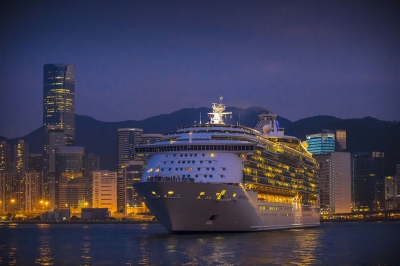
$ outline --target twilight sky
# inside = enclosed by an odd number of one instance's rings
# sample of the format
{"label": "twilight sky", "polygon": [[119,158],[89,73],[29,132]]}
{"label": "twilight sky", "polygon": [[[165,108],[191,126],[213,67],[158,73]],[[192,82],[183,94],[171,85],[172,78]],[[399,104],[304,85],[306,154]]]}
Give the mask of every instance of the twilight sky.
{"label": "twilight sky", "polygon": [[352,118],[370,116],[383,120],[400,120],[400,1],[183,1],[9,1],[0,2],[0,135],[7,137],[24,136],[42,125],[43,65],[47,63],[66,63],[76,65],[76,113],[91,116],[102,121],[139,120],[159,114],[168,113],[187,107],[208,107],[222,95],[227,106],[243,107],[259,106],[268,108],[279,115],[293,121],[320,114],[344,118]]}

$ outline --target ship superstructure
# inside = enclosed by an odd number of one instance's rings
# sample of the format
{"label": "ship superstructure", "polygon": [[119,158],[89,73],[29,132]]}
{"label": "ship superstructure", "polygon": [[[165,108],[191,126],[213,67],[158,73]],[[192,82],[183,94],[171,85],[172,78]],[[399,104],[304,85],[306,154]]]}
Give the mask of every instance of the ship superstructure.
{"label": "ship superstructure", "polygon": [[261,114],[255,129],[243,126],[224,124],[223,116],[232,114],[225,111],[221,96],[220,103],[212,105],[214,111],[209,113],[210,121],[206,124],[198,124],[180,129],[173,133],[165,134],[162,140],[154,144],[136,147],[136,152],[151,155],[140,183],[134,185],[137,192],[144,200],[146,205],[161,223],[171,232],[236,231],[254,231],[319,226],[319,214],[317,164],[300,140],[294,137],[284,135],[284,130],[278,126],[275,114]]}

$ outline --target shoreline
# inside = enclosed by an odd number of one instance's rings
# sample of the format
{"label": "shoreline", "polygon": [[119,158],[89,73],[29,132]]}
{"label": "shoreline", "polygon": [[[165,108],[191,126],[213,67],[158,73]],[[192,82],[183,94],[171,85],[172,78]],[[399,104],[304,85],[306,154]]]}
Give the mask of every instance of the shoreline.
{"label": "shoreline", "polygon": [[[0,225],[3,224],[145,224],[159,224],[159,221],[137,220],[130,220],[120,221],[115,221],[0,221]],[[320,219],[320,223],[332,223],[355,222],[391,222],[400,221],[400,218],[392,218],[388,219],[380,218],[375,219]]]}

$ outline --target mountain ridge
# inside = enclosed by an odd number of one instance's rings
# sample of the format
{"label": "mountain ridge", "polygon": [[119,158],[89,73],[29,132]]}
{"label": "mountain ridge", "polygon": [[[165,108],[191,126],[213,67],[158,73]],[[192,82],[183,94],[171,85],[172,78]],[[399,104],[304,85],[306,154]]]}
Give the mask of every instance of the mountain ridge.
{"label": "mountain ridge", "polygon": [[[395,170],[395,164],[400,162],[400,123],[383,121],[370,117],[351,119],[343,119],[325,115],[318,115],[297,120],[293,122],[283,117],[277,117],[281,127],[285,127],[285,134],[294,136],[305,141],[305,135],[318,133],[325,129],[335,130],[344,129],[347,133],[347,152],[360,152],[381,151],[385,152],[385,170],[388,175],[393,175]],[[93,153],[100,157],[100,165],[101,169],[115,170],[117,162],[117,128],[142,128],[144,133],[156,133],[163,134],[174,131],[181,127],[192,125],[195,121],[199,124],[200,116],[203,123],[209,120],[207,114],[211,108],[199,107],[201,108],[186,108],[175,111],[169,114],[161,114],[141,120],[131,120],[111,122],[105,122],[86,115],[75,115],[75,146],[85,146],[86,154]],[[269,110],[259,107],[240,108],[232,107],[227,107],[225,112],[232,112],[232,115],[228,115],[225,121],[231,124],[238,124],[254,128],[258,119],[258,115]],[[14,145],[21,139],[28,143],[30,153],[40,153],[43,146],[42,126],[24,136],[10,139],[0,136],[0,141],[5,140],[9,145]]]}

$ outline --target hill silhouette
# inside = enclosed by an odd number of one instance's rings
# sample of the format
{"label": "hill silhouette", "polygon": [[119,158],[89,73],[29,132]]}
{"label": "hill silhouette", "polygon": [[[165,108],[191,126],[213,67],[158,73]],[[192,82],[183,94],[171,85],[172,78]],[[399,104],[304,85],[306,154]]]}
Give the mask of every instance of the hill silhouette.
{"label": "hill silhouette", "polygon": [[[347,152],[360,152],[381,151],[385,152],[385,175],[395,175],[395,164],[400,162],[400,123],[383,121],[370,117],[359,119],[340,119],[332,116],[320,115],[299,120],[294,122],[278,116],[279,125],[285,128],[285,134],[295,136],[303,140],[309,134],[318,133],[325,129],[331,130],[344,129],[347,133]],[[100,169],[116,170],[117,158],[117,129],[122,128],[142,128],[145,133],[157,133],[162,134],[175,131],[179,128],[191,125],[200,121],[200,114],[203,124],[209,120],[207,114],[211,108],[186,108],[167,114],[162,114],[138,121],[134,120],[115,122],[105,122],[97,120],[89,116],[75,115],[75,146],[85,146],[86,153],[93,153],[100,157]],[[226,112],[233,112],[232,116],[228,115],[225,119],[226,123],[255,127],[259,114],[269,111],[260,107],[252,107],[245,109],[233,107],[227,107]],[[30,153],[40,153],[43,145],[42,128],[41,127],[22,137],[9,139],[0,136],[0,140],[4,140],[13,146],[21,139],[28,143]]]}

